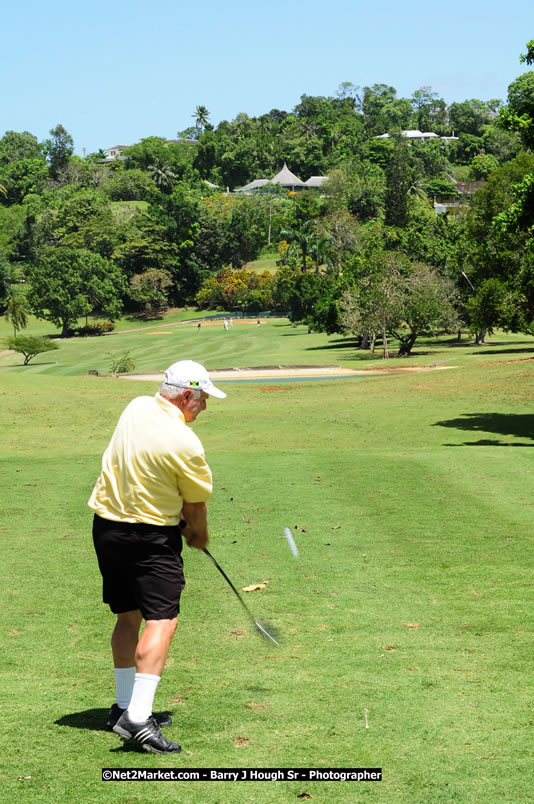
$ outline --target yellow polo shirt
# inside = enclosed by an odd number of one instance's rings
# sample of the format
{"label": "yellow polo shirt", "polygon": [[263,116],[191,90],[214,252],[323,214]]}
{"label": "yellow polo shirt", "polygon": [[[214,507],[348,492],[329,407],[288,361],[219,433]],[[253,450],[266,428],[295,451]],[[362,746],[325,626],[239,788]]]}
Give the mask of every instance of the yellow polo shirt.
{"label": "yellow polo shirt", "polygon": [[200,440],[186,424],[182,412],[157,392],[154,397],[143,396],[135,399],[124,410],[102,460],[102,470],[88,503],[89,507],[102,518],[122,522],[139,522],[163,526],[176,525],[179,521],[183,502],[206,502],[212,493],[212,477]]}

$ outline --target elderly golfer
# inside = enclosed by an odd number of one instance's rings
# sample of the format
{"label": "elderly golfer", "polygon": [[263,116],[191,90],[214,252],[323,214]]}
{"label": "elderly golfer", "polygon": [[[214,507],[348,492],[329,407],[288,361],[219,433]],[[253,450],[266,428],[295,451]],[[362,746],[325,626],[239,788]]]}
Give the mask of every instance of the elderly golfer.
{"label": "elderly golfer", "polygon": [[[175,363],[166,371],[164,380],[154,397],[142,396],[134,399],[123,412],[102,460],[102,469],[88,504],[94,512],[93,537],[103,582],[103,599],[118,617],[111,640],[116,682],[116,701],[111,708],[106,726],[127,740],[131,739],[147,751],[157,753],[175,753],[181,750],[179,745],[166,739],[160,729],[172,722],[169,716],[152,714],[153,701],[176,627],[181,592],[185,584],[181,554],[182,534],[190,546],[201,549],[209,542],[206,503],[212,491],[212,479],[201,442],[188,426],[206,406],[208,396],[223,398],[227,395],[214,386],[202,365],[186,360]],[[139,638],[139,631],[142,619],[147,622]]]}

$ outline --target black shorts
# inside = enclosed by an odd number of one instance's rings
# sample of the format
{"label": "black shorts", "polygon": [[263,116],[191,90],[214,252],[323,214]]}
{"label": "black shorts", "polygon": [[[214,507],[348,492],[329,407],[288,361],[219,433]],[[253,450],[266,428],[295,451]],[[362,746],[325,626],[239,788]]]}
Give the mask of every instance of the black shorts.
{"label": "black shorts", "polygon": [[123,523],[106,520],[95,514],[93,522],[93,540],[103,581],[103,602],[109,605],[113,613],[117,614],[139,609],[145,620],[172,619],[178,615],[180,596],[185,584],[181,554],[182,542],[179,526],[164,527],[140,523]]}

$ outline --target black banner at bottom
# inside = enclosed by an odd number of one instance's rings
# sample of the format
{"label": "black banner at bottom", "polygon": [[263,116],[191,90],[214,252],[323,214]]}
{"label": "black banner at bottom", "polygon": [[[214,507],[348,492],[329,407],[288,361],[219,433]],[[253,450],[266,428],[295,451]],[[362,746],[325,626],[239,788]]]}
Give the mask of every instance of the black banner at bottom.
{"label": "black banner at bottom", "polygon": [[299,781],[303,782],[330,781],[350,782],[377,781],[382,781],[382,768],[365,768],[167,768],[163,769],[147,768],[102,768],[102,781],[172,781],[176,782],[191,781],[230,781],[234,782],[243,781]]}

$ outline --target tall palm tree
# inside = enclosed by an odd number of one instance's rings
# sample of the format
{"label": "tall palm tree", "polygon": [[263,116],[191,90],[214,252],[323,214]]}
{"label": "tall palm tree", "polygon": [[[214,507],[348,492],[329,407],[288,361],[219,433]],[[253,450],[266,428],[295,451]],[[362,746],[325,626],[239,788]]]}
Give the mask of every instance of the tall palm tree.
{"label": "tall palm tree", "polygon": [[26,296],[22,293],[16,293],[8,300],[5,317],[13,326],[15,338],[18,331],[25,328],[28,324],[29,306]]}
{"label": "tall palm tree", "polygon": [[311,219],[304,223],[298,228],[289,228],[281,232],[281,237],[291,244],[292,249],[296,249],[300,250],[302,259],[302,272],[307,271],[306,259],[312,252],[318,237],[314,229],[314,221]]}
{"label": "tall palm tree", "polygon": [[413,196],[419,200],[427,200],[427,195],[425,187],[425,180],[421,177],[415,177],[407,191],[407,196]]}
{"label": "tall palm tree", "polygon": [[207,108],[202,105],[198,105],[195,112],[192,116],[195,118],[195,123],[197,128],[203,132],[206,126],[209,122],[209,112]]}
{"label": "tall palm tree", "polygon": [[176,174],[169,163],[162,160],[160,160],[147,168],[159,189],[163,191],[172,190],[176,178]]}

